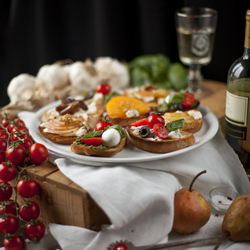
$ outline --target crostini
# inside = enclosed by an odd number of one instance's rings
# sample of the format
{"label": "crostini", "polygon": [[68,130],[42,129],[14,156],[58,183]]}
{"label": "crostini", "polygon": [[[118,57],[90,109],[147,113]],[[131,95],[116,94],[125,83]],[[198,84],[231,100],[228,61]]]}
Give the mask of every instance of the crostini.
{"label": "crostini", "polygon": [[71,144],[71,151],[77,154],[81,154],[91,156],[110,157],[116,154],[122,150],[126,144],[127,137],[126,132],[125,130],[120,127],[122,126],[117,125],[113,125],[109,127],[106,127],[102,130],[95,131],[91,133],[80,136]]}
{"label": "crostini", "polygon": [[123,127],[139,119],[144,118],[148,116],[151,109],[147,104],[137,98],[124,96],[123,95],[119,95],[119,96],[114,97],[107,103],[106,107],[107,113],[111,123],[116,124],[118,124]]}
{"label": "crostini", "polygon": [[[147,118],[141,119],[131,124],[126,127],[129,137],[133,144],[138,148],[145,151],[156,153],[166,153],[182,149],[195,144],[195,139],[194,135],[189,131],[193,131],[197,132],[202,124],[202,117],[199,116],[199,124],[193,116],[185,112],[180,112],[178,113],[169,113],[168,117],[174,116],[170,119],[166,119],[162,116],[158,114],[152,114]],[[198,110],[194,112],[196,113],[198,119]],[[183,114],[181,115],[176,115],[177,114]]]}

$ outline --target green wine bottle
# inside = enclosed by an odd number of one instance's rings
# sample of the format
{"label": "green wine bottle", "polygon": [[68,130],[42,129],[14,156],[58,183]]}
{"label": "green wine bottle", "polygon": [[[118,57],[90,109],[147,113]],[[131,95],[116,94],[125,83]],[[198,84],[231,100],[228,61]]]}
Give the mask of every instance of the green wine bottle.
{"label": "green wine bottle", "polygon": [[228,72],[227,87],[226,109],[225,126],[225,135],[226,139],[230,145],[235,151],[237,153],[242,164],[246,170],[250,170],[250,9],[248,9],[246,13],[246,24],[244,46],[244,50],[243,55],[232,64]]}

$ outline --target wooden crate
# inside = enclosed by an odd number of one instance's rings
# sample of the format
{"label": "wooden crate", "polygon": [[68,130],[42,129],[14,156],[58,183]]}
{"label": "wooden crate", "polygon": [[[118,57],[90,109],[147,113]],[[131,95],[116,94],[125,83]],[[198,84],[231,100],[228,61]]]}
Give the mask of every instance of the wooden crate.
{"label": "wooden crate", "polygon": [[[33,200],[39,204],[41,211],[39,219],[47,226],[50,223],[54,223],[66,225],[80,226],[91,230],[98,231],[100,230],[102,224],[110,224],[109,220],[103,211],[94,201],[86,191],[71,181],[70,179],[63,175],[61,171],[55,166],[46,161],[44,163],[26,170],[26,174],[35,179],[38,183],[40,187],[38,194],[27,200]],[[21,197],[18,197],[18,202],[20,205],[23,201]],[[9,183],[15,186],[16,180]]]}

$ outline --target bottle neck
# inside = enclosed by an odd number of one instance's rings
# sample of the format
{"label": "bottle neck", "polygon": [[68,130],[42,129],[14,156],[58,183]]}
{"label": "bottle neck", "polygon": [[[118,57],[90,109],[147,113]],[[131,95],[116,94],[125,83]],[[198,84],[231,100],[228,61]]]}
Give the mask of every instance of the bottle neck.
{"label": "bottle neck", "polygon": [[250,49],[250,8],[248,11],[247,9],[246,18],[246,23],[245,32],[244,47],[248,49]]}

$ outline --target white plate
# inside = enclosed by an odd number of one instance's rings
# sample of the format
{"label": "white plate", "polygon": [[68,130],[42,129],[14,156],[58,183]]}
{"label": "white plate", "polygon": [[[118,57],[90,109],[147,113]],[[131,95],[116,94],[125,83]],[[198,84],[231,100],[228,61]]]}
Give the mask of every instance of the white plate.
{"label": "white plate", "polygon": [[30,133],[35,141],[43,144],[51,151],[65,158],[67,158],[79,163],[87,164],[95,166],[99,166],[122,163],[126,164],[138,162],[144,162],[153,161],[166,158],[175,156],[192,150],[203,145],[214,137],[218,130],[219,124],[218,120],[212,112],[208,109],[204,107],[200,106],[199,109],[203,116],[203,125],[200,131],[194,134],[196,140],[195,144],[189,147],[173,152],[160,154],[147,152],[139,149],[129,143],[122,151],[111,157],[103,157],[91,156],[79,155],[71,152],[69,145],[62,145],[54,143],[42,136],[38,129],[41,119],[43,112],[58,105],[61,101],[50,104],[37,111],[35,115],[32,119],[30,123]]}

